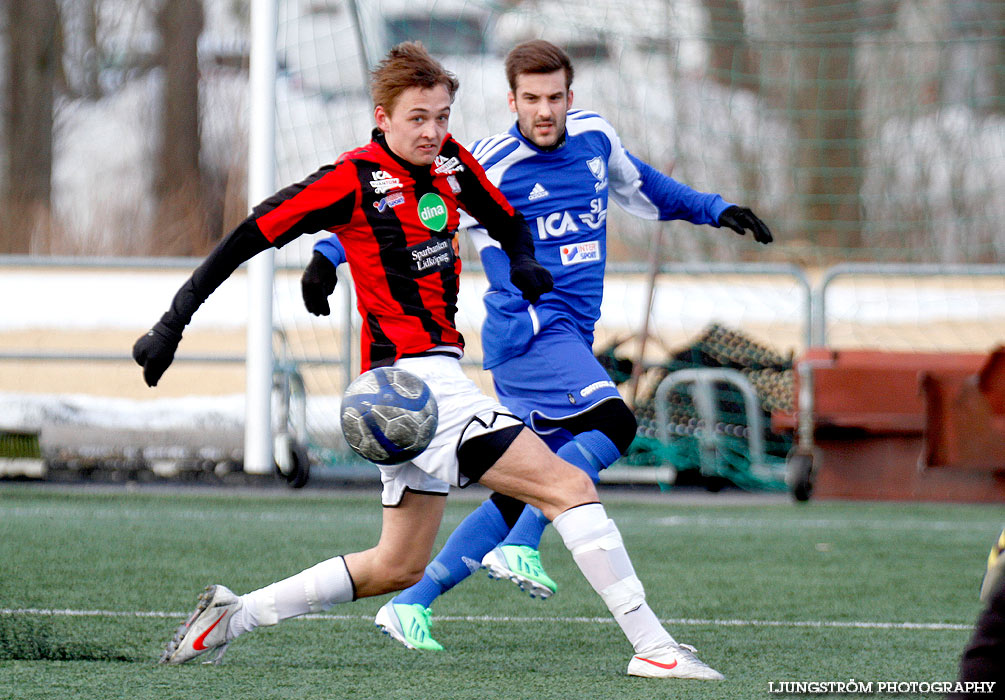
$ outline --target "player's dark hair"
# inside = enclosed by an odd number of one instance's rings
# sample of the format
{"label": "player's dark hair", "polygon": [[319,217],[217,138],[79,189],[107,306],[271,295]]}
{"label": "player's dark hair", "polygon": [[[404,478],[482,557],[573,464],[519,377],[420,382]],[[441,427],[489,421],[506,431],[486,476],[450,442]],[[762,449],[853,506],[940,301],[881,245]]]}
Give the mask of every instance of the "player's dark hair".
{"label": "player's dark hair", "polygon": [[505,60],[505,67],[507,80],[511,90],[515,90],[517,77],[522,74],[541,74],[552,73],[559,70],[565,70],[567,91],[571,86],[574,72],[570,57],[565,51],[550,42],[543,40],[531,40],[518,45],[509,52]]}
{"label": "player's dark hair", "polygon": [[380,105],[390,114],[402,92],[411,87],[430,88],[440,85],[446,86],[452,103],[460,83],[453,73],[446,70],[439,62],[432,58],[420,42],[401,42],[392,48],[387,55],[371,73],[371,96],[375,106]]}

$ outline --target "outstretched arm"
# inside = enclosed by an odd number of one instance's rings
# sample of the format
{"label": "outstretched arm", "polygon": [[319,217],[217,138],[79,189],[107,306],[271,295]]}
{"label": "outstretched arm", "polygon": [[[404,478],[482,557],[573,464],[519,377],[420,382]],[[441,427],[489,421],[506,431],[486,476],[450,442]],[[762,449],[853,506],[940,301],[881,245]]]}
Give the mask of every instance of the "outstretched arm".
{"label": "outstretched arm", "polygon": [[700,192],[659,171],[627,151],[621,150],[626,159],[616,160],[612,165],[612,195],[617,202],[631,212],[643,217],[664,220],[683,219],[695,224],[704,224],[729,228],[742,236],[749,229],[758,243],[766,244],[774,241],[770,229],[748,208],[736,205],[725,200],[718,194]]}
{"label": "outstretched arm", "polygon": [[348,221],[355,202],[354,178],[341,176],[337,165],[324,167],[306,179],[284,189],[265,200],[214,249],[176,293],[169,308],[152,328],[135,342],[132,354],[134,359],[143,369],[144,379],[148,386],[155,386],[172,362],[184,330],[201,304],[245,261],[271,246],[279,247],[300,235],[343,224]]}
{"label": "outstretched arm", "polygon": [[199,266],[174,296],[169,308],[151,330],[137,340],[132,351],[133,358],[143,369],[143,376],[147,386],[154,387],[172,362],[183,332],[195,312],[214,290],[236,270],[239,265],[270,246],[270,242],[264,237],[254,222],[249,218],[224,239]]}

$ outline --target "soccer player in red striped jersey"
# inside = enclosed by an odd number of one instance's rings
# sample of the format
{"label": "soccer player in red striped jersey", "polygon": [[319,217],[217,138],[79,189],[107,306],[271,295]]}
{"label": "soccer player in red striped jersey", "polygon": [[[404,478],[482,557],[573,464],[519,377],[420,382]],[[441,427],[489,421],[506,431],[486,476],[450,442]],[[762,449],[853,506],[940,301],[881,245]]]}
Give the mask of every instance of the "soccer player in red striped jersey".
{"label": "soccer player in red striped jersey", "polygon": [[243,262],[271,246],[280,246],[300,235],[328,229],[339,234],[352,272],[362,319],[363,368],[394,364],[417,375],[430,386],[439,407],[439,425],[430,446],[411,462],[381,467],[383,516],[379,540],[372,549],[333,557],[301,572],[240,596],[218,583],[205,588],[193,613],[168,643],[160,661],[181,664],[215,649],[217,661],[234,638],[256,628],[360,598],[401,590],[419,580],[430,557],[450,486],[463,487],[475,482],[539,508],[552,521],[583,573],[605,602],[637,651],[653,650],[650,676],[687,665],[660,652],[671,639],[647,604],[617,528],[608,517],[586,473],[558,457],[508,409],[481,392],[459,367],[464,342],[454,323],[460,266],[453,244],[461,207],[479,221],[509,257],[511,282],[532,303],[553,287],[550,273],[536,261],[530,232],[522,217],[488,181],[481,166],[446,131],[457,81],[417,43],[398,44],[373,72],[371,88],[377,129],[371,143],[342,155],[335,163],[270,197],[220,243],[181,288],[161,320],[134,344],[133,353],[149,386],[155,386],[172,361],[186,325],[202,302]]}

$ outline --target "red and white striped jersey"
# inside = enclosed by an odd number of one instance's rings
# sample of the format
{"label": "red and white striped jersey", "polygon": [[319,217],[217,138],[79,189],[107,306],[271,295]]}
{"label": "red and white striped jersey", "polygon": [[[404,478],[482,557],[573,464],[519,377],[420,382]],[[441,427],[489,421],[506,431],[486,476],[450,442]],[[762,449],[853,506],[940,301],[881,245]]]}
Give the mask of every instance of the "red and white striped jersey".
{"label": "red and white striped jersey", "polygon": [[352,272],[362,319],[362,370],[392,363],[402,356],[420,354],[437,347],[453,347],[460,356],[464,341],[455,324],[461,264],[455,237],[460,218],[458,207],[474,217],[506,250],[533,246],[525,220],[488,180],[482,167],[466,149],[448,135],[433,165],[417,166],[395,156],[378,131],[372,142],[340,156],[334,165],[326,166],[299,183],[283,189],[256,207],[244,225],[253,224],[277,248],[302,234],[327,230],[338,234]]}

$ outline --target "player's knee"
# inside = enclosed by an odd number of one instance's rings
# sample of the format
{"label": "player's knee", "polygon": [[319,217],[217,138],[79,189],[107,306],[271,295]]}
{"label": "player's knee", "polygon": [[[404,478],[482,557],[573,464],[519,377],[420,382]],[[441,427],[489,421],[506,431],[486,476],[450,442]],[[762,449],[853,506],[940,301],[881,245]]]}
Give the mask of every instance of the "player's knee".
{"label": "player's knee", "polygon": [[557,471],[558,475],[552,485],[556,493],[558,501],[563,502],[568,507],[597,501],[598,497],[595,486],[591,478],[582,470],[562,460],[558,460],[563,467]]}
{"label": "player's knee", "polygon": [[490,499],[497,509],[502,517],[507,527],[512,528],[519,518],[525,508],[525,504],[517,499],[494,492],[490,497]]}

